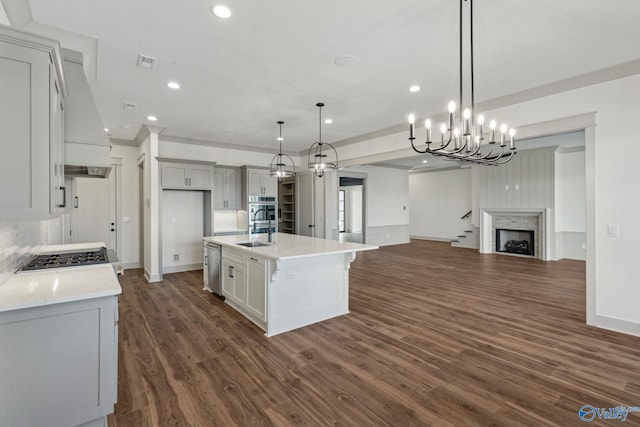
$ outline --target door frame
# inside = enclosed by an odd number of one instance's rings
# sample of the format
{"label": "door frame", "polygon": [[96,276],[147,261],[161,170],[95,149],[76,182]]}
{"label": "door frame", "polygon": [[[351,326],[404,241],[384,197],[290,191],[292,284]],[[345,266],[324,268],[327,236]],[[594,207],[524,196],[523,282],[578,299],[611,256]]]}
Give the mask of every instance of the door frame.
{"label": "door frame", "polygon": [[[345,177],[362,179],[362,239],[363,245],[367,243],[368,216],[367,203],[368,183],[367,185],[368,176],[366,172],[351,172],[347,170],[339,170],[337,177],[337,190],[335,194],[336,200],[338,199],[338,192],[340,189],[340,178]],[[336,214],[337,216],[337,209]]]}

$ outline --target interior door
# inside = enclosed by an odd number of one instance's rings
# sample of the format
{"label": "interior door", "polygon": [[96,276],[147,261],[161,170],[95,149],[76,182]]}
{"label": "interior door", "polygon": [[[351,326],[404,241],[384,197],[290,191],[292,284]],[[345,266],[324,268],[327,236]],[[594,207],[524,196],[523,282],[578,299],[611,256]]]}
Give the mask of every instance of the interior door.
{"label": "interior door", "polygon": [[109,249],[117,250],[116,215],[115,191],[116,187],[116,174],[112,171],[107,179],[93,178],[75,178],[75,193],[78,207],[73,209],[71,220],[72,226],[71,243],[101,242],[105,243]]}
{"label": "interior door", "polygon": [[299,173],[297,176],[296,195],[298,218],[298,229],[297,234],[311,237],[315,237],[314,183],[314,176],[310,173]]}

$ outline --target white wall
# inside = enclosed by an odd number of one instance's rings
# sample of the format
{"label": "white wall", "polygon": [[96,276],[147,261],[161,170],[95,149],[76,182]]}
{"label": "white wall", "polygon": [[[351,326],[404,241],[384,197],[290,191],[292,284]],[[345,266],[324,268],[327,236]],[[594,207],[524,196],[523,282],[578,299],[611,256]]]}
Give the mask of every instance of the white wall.
{"label": "white wall", "polygon": [[351,233],[362,233],[363,203],[363,186],[348,186],[339,188],[345,192],[345,231]]}
{"label": "white wall", "polygon": [[556,232],[585,232],[585,206],[586,202],[585,197],[585,154],[583,149],[578,151],[565,153],[556,153]]}
{"label": "white wall", "polygon": [[[637,119],[640,115],[640,73],[631,76],[547,96],[543,93],[537,98],[486,112],[486,115],[498,117],[517,128],[529,125],[540,128],[545,123],[595,112],[597,126],[589,125],[585,133],[586,145],[585,149],[587,194],[586,198],[587,268],[587,320],[589,324],[623,331],[640,335],[640,311],[636,308],[640,297],[636,268],[637,260],[637,243],[640,239],[640,227],[637,223],[637,217],[640,210],[640,197],[630,197],[630,190],[640,188],[640,177],[634,155],[623,155],[637,152]],[[399,156],[403,153],[411,154],[405,132],[395,134],[338,148],[338,154],[343,165],[363,162],[363,153],[374,155],[392,152]],[[617,238],[607,236],[608,225],[619,226],[620,234]]]}
{"label": "white wall", "polygon": [[[200,191],[194,191],[162,190],[162,212],[162,263],[163,273],[191,270],[195,268],[202,268],[202,237],[204,233],[204,193]],[[177,261],[173,260],[176,254],[180,257]]]}
{"label": "white wall", "polygon": [[585,260],[586,256],[586,237],[585,210],[586,206],[585,159],[585,154],[583,149],[577,151],[567,152],[557,152],[556,157],[556,207],[555,211],[556,229],[556,253],[558,258]]}
{"label": "white wall", "polygon": [[468,228],[470,221],[459,219],[471,209],[471,168],[460,169],[437,172],[419,173],[413,173],[409,175],[409,191],[411,203],[410,216],[410,232],[412,237],[424,238],[438,240],[451,240]]}
{"label": "white wall", "polygon": [[407,170],[374,166],[360,166],[341,171],[341,175],[349,172],[366,173],[364,188],[365,196],[365,214],[366,220],[365,243],[384,246],[395,244],[409,243],[409,180]]}

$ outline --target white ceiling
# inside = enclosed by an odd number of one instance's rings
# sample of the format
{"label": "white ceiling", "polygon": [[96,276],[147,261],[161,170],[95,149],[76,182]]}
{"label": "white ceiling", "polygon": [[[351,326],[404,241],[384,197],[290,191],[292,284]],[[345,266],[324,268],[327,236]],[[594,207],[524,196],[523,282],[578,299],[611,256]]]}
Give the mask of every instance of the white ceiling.
{"label": "white ceiling", "polygon": [[[284,151],[299,152],[318,139],[318,101],[324,102],[323,116],[333,118],[333,125],[323,125],[323,141],[334,142],[402,124],[410,111],[421,117],[443,112],[449,99],[457,97],[457,0],[334,0],[312,1],[290,0],[119,0],[99,1],[77,0],[2,0],[13,24],[60,39],[63,47],[85,51],[90,68],[95,65],[97,80],[89,82],[110,137],[131,141],[144,123],[162,128],[164,135],[277,150],[277,120],[284,120]],[[484,101],[630,61],[640,58],[640,24],[640,2],[627,0],[475,0],[476,101]],[[223,21],[209,12],[212,4],[227,3],[234,16]],[[148,70],[136,66],[138,53],[158,58],[155,69]],[[333,61],[340,55],[354,55],[359,60],[350,67],[338,67]],[[165,86],[170,79],[179,82],[183,88],[174,92]],[[423,87],[419,93],[409,93],[408,87],[414,83]],[[124,102],[137,104],[134,112],[122,108]],[[26,2],[29,8],[17,15],[18,4]],[[145,119],[150,113],[159,117],[154,124]]]}

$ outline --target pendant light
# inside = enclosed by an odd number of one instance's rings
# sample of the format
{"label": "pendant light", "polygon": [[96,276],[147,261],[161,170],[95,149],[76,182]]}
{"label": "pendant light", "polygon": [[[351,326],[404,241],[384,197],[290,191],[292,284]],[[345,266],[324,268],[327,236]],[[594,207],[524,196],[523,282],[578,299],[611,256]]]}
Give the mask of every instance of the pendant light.
{"label": "pendant light", "polygon": [[314,171],[315,175],[320,178],[324,176],[326,170],[334,169],[338,169],[338,159],[337,152],[331,144],[322,142],[322,135],[321,131],[322,125],[322,116],[321,112],[324,105],[325,104],[320,102],[315,105],[319,108],[319,139],[310,148],[308,154],[308,168]]}
{"label": "pendant light", "polygon": [[[287,177],[291,177],[295,176],[295,167],[294,163],[292,159],[289,155],[282,153],[282,143],[283,139],[282,134],[282,125],[285,123],[282,121],[278,121],[277,123],[279,126],[279,135],[278,139],[279,143],[279,153],[274,156],[271,162],[270,172],[269,173],[271,177],[276,177],[280,180]],[[290,165],[286,165],[287,158]]]}

